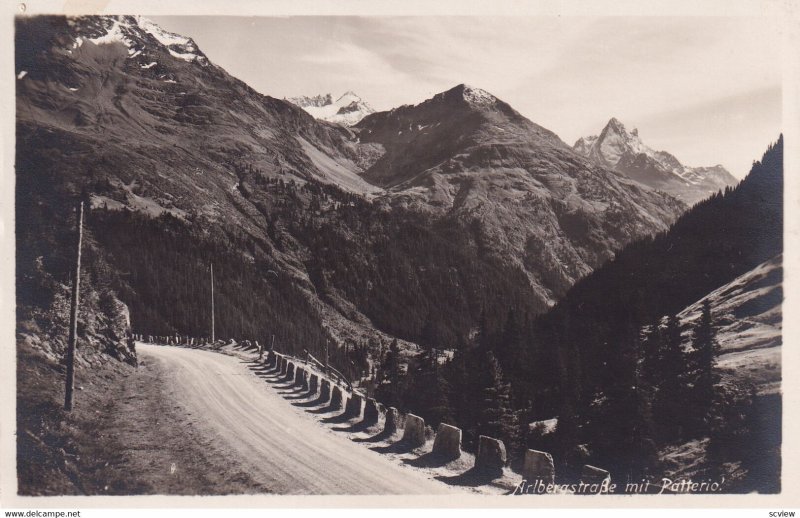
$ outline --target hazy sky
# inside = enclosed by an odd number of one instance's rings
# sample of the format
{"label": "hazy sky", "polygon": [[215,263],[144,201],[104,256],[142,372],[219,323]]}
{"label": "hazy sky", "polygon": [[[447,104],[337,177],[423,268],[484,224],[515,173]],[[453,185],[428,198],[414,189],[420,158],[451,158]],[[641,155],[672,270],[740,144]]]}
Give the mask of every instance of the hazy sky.
{"label": "hazy sky", "polygon": [[368,17],[330,17],[151,17],[165,29],[193,38],[211,60],[262,93],[278,98],[331,92],[335,97],[352,89],[377,110],[418,103],[461,82],[489,91],[535,122],[554,131],[570,145],[580,136],[598,133],[613,115],[631,129],[637,126],[641,139],[653,148],[670,151],[689,166],[722,164],[740,178],[781,131],[781,35],[777,25],[768,18],[666,17]]}

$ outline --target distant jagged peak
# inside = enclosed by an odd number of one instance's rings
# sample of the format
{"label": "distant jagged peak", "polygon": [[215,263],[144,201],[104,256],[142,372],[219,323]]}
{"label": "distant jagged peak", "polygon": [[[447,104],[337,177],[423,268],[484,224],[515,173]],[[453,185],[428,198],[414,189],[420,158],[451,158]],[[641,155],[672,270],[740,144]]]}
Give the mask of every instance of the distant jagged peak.
{"label": "distant jagged peak", "polygon": [[368,115],[375,112],[373,108],[352,90],[348,90],[334,101],[330,93],[311,96],[302,96],[287,98],[285,100],[300,107],[315,118],[348,126],[352,126]]}
{"label": "distant jagged peak", "polygon": [[348,90],[343,94],[336,100],[336,104],[342,106],[351,104],[354,102],[362,102],[362,98],[354,92],[352,90]]}
{"label": "distant jagged peak", "polygon": [[691,204],[724,187],[737,184],[736,180],[723,166],[703,167],[692,167],[682,164],[675,156],[668,152],[654,149],[643,143],[636,127],[629,132],[619,119],[612,117],[604,127],[600,134],[579,138],[572,147],[575,151],[604,166],[609,167],[653,188],[664,190]]}
{"label": "distant jagged peak", "polygon": [[310,106],[319,107],[330,105],[333,103],[332,97],[330,93],[326,94],[322,94],[311,96],[300,96],[283,99],[302,108]]}

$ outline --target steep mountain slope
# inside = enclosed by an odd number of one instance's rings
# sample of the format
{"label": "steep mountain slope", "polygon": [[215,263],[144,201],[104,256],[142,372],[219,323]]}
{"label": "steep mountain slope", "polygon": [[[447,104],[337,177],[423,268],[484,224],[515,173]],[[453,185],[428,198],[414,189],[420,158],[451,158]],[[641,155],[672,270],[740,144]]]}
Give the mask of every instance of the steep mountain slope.
{"label": "steep mountain slope", "polygon": [[783,279],[782,254],[760,265],[710,293],[678,314],[684,333],[684,347],[690,347],[690,330],[700,317],[703,302],[708,300],[713,310],[717,341],[720,347],[720,355],[717,365],[730,376],[752,382],[762,395],[780,392],[781,367]]}
{"label": "steep mountain slope", "polygon": [[[783,252],[783,137],[770,147],[743,182],[696,205],[676,221],[667,232],[629,244],[615,258],[572,286],[567,295],[550,311],[536,320],[521,342],[529,344],[526,358],[510,364],[519,398],[537,400],[548,394],[548,383],[529,379],[526,372],[548,365],[559,374],[560,408],[554,412],[559,416],[558,443],[564,445],[560,455],[568,455],[573,444],[586,444],[591,459],[621,477],[635,477],[653,469],[658,449],[680,441],[702,440],[710,436],[713,444],[739,444],[735,436],[751,443],[734,447],[708,467],[729,475],[725,462],[740,462],[743,456],[766,452],[761,469],[758,462],[751,463],[749,485],[774,492],[779,471],[774,471],[775,459],[780,459],[780,395],[774,395],[777,364],[774,328],[780,304],[780,271],[773,261]],[[713,374],[700,378],[708,355],[683,351],[673,345],[668,328],[659,335],[650,328],[681,312],[684,324],[697,316],[695,303],[706,298],[711,302],[709,328],[715,329],[727,347],[743,347],[754,368],[752,372],[735,373],[718,389],[713,384]],[[762,390],[767,400],[749,396],[742,380],[763,378]],[[719,367],[743,368],[732,349],[722,351]],[[697,380],[712,379],[711,388]],[[696,447],[690,455],[692,459],[698,459]],[[557,344],[555,354],[546,345]],[[746,411],[750,424],[742,424]],[[685,328],[684,342],[690,337]]]}
{"label": "steep mountain slope", "polygon": [[[218,305],[220,336],[252,335],[321,342],[318,313],[310,310],[305,292],[310,285],[301,254],[279,248],[268,236],[272,227],[269,212],[285,197],[297,204],[307,203],[308,197],[295,194],[298,186],[334,184],[362,194],[379,190],[356,175],[357,146],[343,129],[320,123],[295,105],[259,94],[210,62],[190,39],[168,33],[139,17],[85,17],[72,19],[46,16],[17,19],[16,39],[17,109],[17,253],[20,275],[37,275],[32,266],[38,261],[62,283],[69,277],[72,224],[64,215],[70,214],[77,199],[87,200],[88,246],[111,265],[128,264],[127,270],[105,267],[102,281],[126,298],[134,328],[143,332],[202,332],[208,319],[208,285],[196,281],[207,277],[209,261],[218,263],[219,295],[228,302]],[[267,190],[268,184],[277,190],[260,206],[247,199],[254,190]],[[273,283],[263,276],[271,268],[294,282]],[[245,296],[243,286],[260,291],[257,297]]]}
{"label": "steep mountain slope", "polygon": [[[68,278],[70,224],[62,217],[79,197],[91,202],[87,220],[95,251],[107,260],[106,280],[130,306],[133,325],[140,333],[196,333],[208,320],[206,277],[209,263],[215,262],[222,302],[217,306],[219,336],[270,338],[322,348],[326,332],[339,342],[385,339],[382,331],[410,340],[450,347],[469,340],[482,314],[497,327],[512,305],[524,315],[544,311],[576,280],[607,260],[628,241],[664,229],[684,207],[673,199],[644,188],[577,155],[553,134],[522,117],[506,104],[483,91],[460,86],[419,106],[372,114],[352,129],[317,120],[293,104],[261,95],[210,62],[190,38],[168,33],[140,17],[31,17],[17,21],[17,191],[18,263],[25,272],[39,259],[61,278]],[[324,332],[318,324],[322,314],[329,325]]]}
{"label": "steep mountain slope", "polygon": [[672,155],[664,151],[655,151],[642,142],[636,128],[629,133],[619,120],[612,118],[599,135],[580,138],[573,146],[575,151],[599,164],[613,169],[649,187],[662,190],[691,205],[729,186],[735,185],[738,181],[721,165],[709,167],[689,167],[682,164]]}
{"label": "steep mountain slope", "polygon": [[364,178],[388,190],[380,199],[394,206],[400,205],[454,219],[478,222],[485,247],[525,271],[534,290],[540,309],[553,303],[577,280],[613,256],[614,252],[633,239],[665,229],[684,208],[682,204],[663,194],[653,192],[576,154],[554,134],[526,119],[501,100],[480,89],[459,85],[416,106],[406,106],[368,116],[353,128],[362,142],[379,144],[386,152],[364,172]]}
{"label": "steep mountain slope", "polygon": [[[632,326],[649,324],[666,315],[675,314],[719,288],[782,253],[783,243],[783,137],[765,153],[761,162],[755,163],[749,175],[738,186],[698,204],[683,216],[665,233],[631,244],[618,254],[616,258],[577,283],[557,306],[540,320],[542,325],[558,330],[562,343],[579,350],[583,366],[581,384],[587,391],[602,381],[606,373],[588,368],[593,364],[609,362],[617,350],[615,346]],[[566,319],[573,323],[567,330],[559,327]]]}
{"label": "steep mountain slope", "polygon": [[300,107],[313,116],[318,119],[347,126],[351,126],[357,123],[366,116],[374,112],[373,108],[352,91],[348,91],[334,101],[331,94],[319,95],[311,97],[303,96],[284,99]]}
{"label": "steep mountain slope", "polygon": [[[208,215],[237,212],[229,209],[234,200],[216,200],[228,206],[213,206],[204,194],[209,188],[226,188],[235,198],[238,179],[231,164],[258,164],[263,176],[283,176],[346,184],[339,176],[358,169],[350,159],[355,157],[353,145],[339,130],[316,123],[308,114],[288,103],[260,95],[207,60],[191,39],[167,33],[142,17],[89,17],[72,20],[50,17],[21,21],[17,65],[18,118],[23,128],[30,121],[88,145],[98,143],[130,158],[118,161],[120,179],[140,196],[151,186],[156,190],[171,192],[177,205],[192,205],[196,212]],[[131,162],[157,171],[156,178],[140,178],[141,172],[129,171]],[[347,178],[359,192],[374,191],[373,187],[353,176]],[[317,164],[314,157],[323,154],[329,163]],[[42,49],[43,39],[51,46]],[[192,181],[175,181],[185,176]]]}

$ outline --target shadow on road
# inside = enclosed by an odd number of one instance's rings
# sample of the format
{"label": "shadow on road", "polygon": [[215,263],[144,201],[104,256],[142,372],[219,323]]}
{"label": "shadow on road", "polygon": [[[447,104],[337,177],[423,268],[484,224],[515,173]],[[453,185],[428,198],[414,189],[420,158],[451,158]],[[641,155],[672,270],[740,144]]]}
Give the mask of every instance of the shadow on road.
{"label": "shadow on road", "polygon": [[453,476],[446,476],[442,475],[433,477],[436,479],[450,485],[474,487],[490,484],[494,480],[503,477],[501,469],[495,471],[479,469],[474,467],[461,474]]}
{"label": "shadow on road", "polygon": [[413,459],[403,459],[403,462],[415,467],[432,468],[444,466],[456,459],[449,458],[440,454],[429,452]]}
{"label": "shadow on road", "polygon": [[361,438],[363,437],[351,438],[355,442],[381,442],[390,440],[394,434],[384,430],[370,437]]}
{"label": "shadow on road", "polygon": [[292,400],[307,399],[316,396],[316,392],[312,393],[309,392],[309,391],[303,390],[297,395],[284,397],[288,400]]}
{"label": "shadow on road", "polygon": [[343,410],[340,408],[335,408],[329,404],[321,408],[310,410],[310,409],[305,411],[314,414],[321,414],[325,413],[338,412]]}
{"label": "shadow on road", "polygon": [[330,398],[324,398],[320,395],[314,400],[300,403],[300,402],[291,403],[293,406],[302,407],[313,407],[328,404]]}
{"label": "shadow on road", "polygon": [[[290,390],[279,391],[278,394],[286,396],[301,394],[301,393],[306,392],[302,387],[298,387],[294,384],[286,388]],[[292,399],[289,397],[285,397],[285,399]],[[279,388],[281,387],[276,387]]]}
{"label": "shadow on road", "polygon": [[381,453],[391,453],[400,454],[413,452],[413,451],[418,448],[414,446],[406,441],[401,440],[392,444],[384,446],[378,446],[370,447],[369,449],[376,452]]}
{"label": "shadow on road", "polygon": [[363,420],[364,419],[345,427],[335,427],[331,430],[352,433],[364,432],[371,428],[376,426],[376,423],[372,422],[368,422]]}
{"label": "shadow on road", "polygon": [[322,419],[322,423],[334,424],[345,423],[350,421],[354,418],[352,416],[348,416],[346,412],[338,415],[332,416]]}

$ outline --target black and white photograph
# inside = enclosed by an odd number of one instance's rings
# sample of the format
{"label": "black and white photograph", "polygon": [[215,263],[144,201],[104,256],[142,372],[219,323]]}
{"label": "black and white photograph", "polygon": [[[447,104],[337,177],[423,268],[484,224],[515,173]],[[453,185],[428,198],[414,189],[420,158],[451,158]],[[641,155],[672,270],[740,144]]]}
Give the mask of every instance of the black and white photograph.
{"label": "black and white photograph", "polygon": [[5,98],[12,141],[7,172],[10,220],[3,220],[11,290],[2,292],[12,320],[4,325],[10,376],[3,381],[14,450],[4,457],[5,486],[29,508],[44,507],[47,497],[242,496],[271,498],[317,496],[430,496],[448,506],[503,497],[513,506],[535,507],[549,497],[583,498],[584,506],[627,495],[654,507],[665,499],[736,495],[793,496],[785,423],[784,315],[793,299],[784,282],[784,215],[789,226],[796,194],[784,203],[784,146],[796,133],[797,84],[788,81],[797,68],[797,3],[762,2],[764,9],[668,16],[556,13],[316,14],[174,11],[38,12],[33,3],[16,5],[13,17],[13,82]]}

